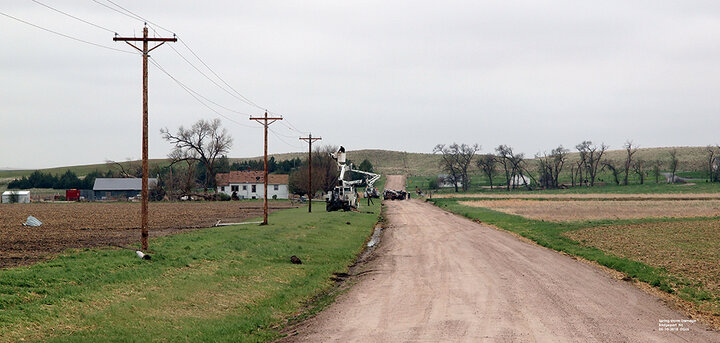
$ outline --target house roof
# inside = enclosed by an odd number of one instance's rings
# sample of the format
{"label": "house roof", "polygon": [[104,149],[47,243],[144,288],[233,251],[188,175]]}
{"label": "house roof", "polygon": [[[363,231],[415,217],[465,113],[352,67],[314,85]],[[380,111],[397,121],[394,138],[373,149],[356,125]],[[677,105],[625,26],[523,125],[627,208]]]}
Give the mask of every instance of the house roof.
{"label": "house roof", "polygon": [[[142,191],[142,178],[96,178],[93,188],[94,191]],[[148,178],[148,186],[152,187],[157,184],[157,178]]]}
{"label": "house roof", "polygon": [[[216,176],[216,182],[218,186],[226,186],[231,183],[236,184],[240,184],[244,183],[251,184],[255,184],[264,183],[264,171],[232,171],[228,173],[218,173]],[[289,179],[289,175],[285,174],[268,174],[268,184],[288,184]]]}
{"label": "house roof", "polygon": [[30,191],[6,191],[1,194],[3,195],[9,195],[13,194],[20,195],[30,195]]}

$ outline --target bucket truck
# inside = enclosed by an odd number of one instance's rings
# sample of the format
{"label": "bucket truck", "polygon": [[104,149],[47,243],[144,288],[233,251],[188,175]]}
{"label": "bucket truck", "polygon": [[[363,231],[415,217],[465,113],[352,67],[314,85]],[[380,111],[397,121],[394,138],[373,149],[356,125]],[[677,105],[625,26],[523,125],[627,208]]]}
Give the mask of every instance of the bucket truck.
{"label": "bucket truck", "polygon": [[345,148],[341,146],[338,152],[330,154],[337,164],[339,172],[338,184],[332,191],[326,195],[326,211],[336,211],[341,209],[345,211],[349,211],[354,208],[358,208],[359,198],[356,188],[363,180],[346,181],[345,178],[347,172],[354,172],[362,174],[366,176],[365,180],[366,184],[365,197],[379,197],[379,193],[373,184],[382,176],[378,174],[354,169],[352,163],[347,163]]}

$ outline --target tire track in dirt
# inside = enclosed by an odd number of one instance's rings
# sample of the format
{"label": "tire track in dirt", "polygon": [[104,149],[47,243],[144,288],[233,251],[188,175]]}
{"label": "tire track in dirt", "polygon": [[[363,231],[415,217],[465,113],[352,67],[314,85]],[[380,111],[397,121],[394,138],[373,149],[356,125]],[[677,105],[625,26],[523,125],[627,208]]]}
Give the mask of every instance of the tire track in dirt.
{"label": "tire track in dirt", "polygon": [[[367,272],[358,277],[354,286],[331,306],[313,318],[297,326],[283,342],[415,342],[419,341],[506,342],[560,341],[607,342],[701,342],[720,341],[720,334],[698,323],[685,325],[689,332],[659,332],[659,320],[688,319],[682,314],[669,308],[658,299],[623,281],[614,279],[596,268],[550,250],[521,241],[507,233],[478,224],[417,200],[385,202],[389,224],[380,247],[375,251],[375,258],[364,267]],[[395,180],[388,177],[389,186]]]}

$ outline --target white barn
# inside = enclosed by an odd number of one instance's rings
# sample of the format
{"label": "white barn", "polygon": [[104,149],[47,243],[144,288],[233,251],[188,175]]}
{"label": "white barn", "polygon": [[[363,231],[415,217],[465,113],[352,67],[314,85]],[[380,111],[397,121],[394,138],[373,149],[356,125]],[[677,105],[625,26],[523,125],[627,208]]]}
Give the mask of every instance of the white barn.
{"label": "white barn", "polygon": [[31,201],[30,195],[30,191],[6,191],[2,193],[2,203],[30,203]]}
{"label": "white barn", "polygon": [[[264,196],[264,171],[232,171],[228,173],[218,173],[216,176],[217,193],[224,193],[231,196],[234,192],[241,199],[262,199]],[[273,199],[289,199],[289,191],[288,187],[289,175],[285,174],[270,174],[268,177],[268,198]]]}

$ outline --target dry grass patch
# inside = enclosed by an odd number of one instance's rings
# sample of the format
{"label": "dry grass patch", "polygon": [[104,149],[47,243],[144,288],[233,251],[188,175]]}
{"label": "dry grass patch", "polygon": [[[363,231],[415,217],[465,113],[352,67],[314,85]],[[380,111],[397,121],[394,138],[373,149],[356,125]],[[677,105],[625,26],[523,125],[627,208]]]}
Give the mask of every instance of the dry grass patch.
{"label": "dry grass patch", "polygon": [[564,235],[585,245],[596,247],[615,255],[639,261],[657,267],[664,268],[672,274],[700,284],[703,291],[710,292],[707,296],[708,303],[704,306],[706,310],[711,310],[720,316],[720,221],[711,221],[692,221],[647,223],[634,225],[599,227],[566,232]]}
{"label": "dry grass patch", "polygon": [[485,200],[459,201],[460,204],[473,207],[484,207],[510,214],[518,215],[532,219],[561,222],[588,220],[621,219],[660,218],[669,217],[680,218],[716,216],[720,214],[720,200],[685,200],[681,201],[665,200],[646,200],[642,201],[634,200],[612,201],[614,200],[598,201],[589,200],[585,201],[548,201],[511,199],[512,200]]}

